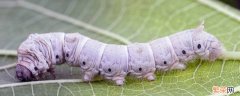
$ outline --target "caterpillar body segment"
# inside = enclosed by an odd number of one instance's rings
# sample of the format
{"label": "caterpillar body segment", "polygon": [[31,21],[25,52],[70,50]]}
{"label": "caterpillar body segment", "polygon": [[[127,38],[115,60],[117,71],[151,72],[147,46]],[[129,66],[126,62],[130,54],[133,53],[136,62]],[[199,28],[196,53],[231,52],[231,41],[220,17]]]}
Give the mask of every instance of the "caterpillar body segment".
{"label": "caterpillar body segment", "polygon": [[101,74],[104,78],[109,79],[115,81],[117,85],[121,85],[123,84],[125,80],[125,76],[127,75],[128,71],[128,56],[127,47],[124,45],[120,45],[108,44],[108,46],[107,44],[103,53],[99,69]]}
{"label": "caterpillar body segment", "polygon": [[150,45],[148,44],[150,43],[134,43],[136,44],[131,44],[127,46],[128,48],[128,58],[129,74],[134,76],[138,78],[145,78],[151,81],[155,79],[155,77],[154,73],[156,69],[155,64],[155,62],[152,50]]}
{"label": "caterpillar body segment", "polygon": [[[53,62],[51,63],[56,64],[61,64],[65,62],[64,52],[63,51],[64,39],[65,33],[63,33],[57,32],[59,33],[55,33],[47,34],[49,33],[42,34],[43,39],[48,40],[46,41],[50,41],[50,45],[52,45],[51,47],[53,51],[53,58],[52,56]],[[47,53],[45,52],[44,52],[42,53]],[[47,57],[46,55],[45,57]]]}
{"label": "caterpillar body segment", "polygon": [[64,41],[64,45],[63,49],[65,56],[66,63],[72,65],[70,66],[74,66],[78,67],[81,65],[77,62],[79,62],[80,54],[81,51],[83,47],[89,38],[78,33],[69,33],[65,35]]}
{"label": "caterpillar body segment", "polygon": [[[46,57],[50,57],[52,58],[46,59],[50,61],[46,61],[49,65],[49,69],[47,69],[47,72],[49,72],[55,80],[56,76],[55,78],[55,73],[54,71],[55,65],[64,63],[65,61],[65,59],[63,51],[64,39],[65,33],[59,32],[55,32],[55,33],[50,34],[46,33],[41,35],[43,36],[39,36],[37,37],[42,39],[39,39],[39,43],[40,42],[45,40],[46,43],[44,43],[51,46],[49,46],[51,51],[45,52],[41,52],[46,54],[44,55],[45,59]],[[48,52],[49,54],[50,52],[51,56],[46,56]],[[39,76],[41,77],[39,78],[43,78],[44,74]],[[39,48],[41,48],[40,45]],[[42,50],[45,51],[47,50]],[[49,41],[51,42],[48,42]]]}
{"label": "caterpillar body segment", "polygon": [[172,44],[174,51],[176,54],[179,60],[179,62],[184,63],[185,63],[196,58],[196,57],[195,53],[193,49],[192,36],[192,32],[194,32],[194,29],[190,30],[192,29],[188,30],[174,34],[169,36],[169,38]]}
{"label": "caterpillar body segment", "polygon": [[156,69],[159,71],[166,71],[174,69],[180,69],[176,67],[180,65],[179,60],[174,50],[171,42],[169,38],[170,37],[163,37],[165,38],[160,38],[152,41],[150,42],[151,48],[152,49],[155,62]]}
{"label": "caterpillar body segment", "polygon": [[106,46],[107,45],[103,43],[92,39],[89,39],[84,46],[81,52],[78,60],[78,64],[80,65],[80,70],[82,74],[83,72],[83,80],[85,81],[89,81],[93,80],[94,77],[100,72],[99,70],[102,57],[104,50]]}

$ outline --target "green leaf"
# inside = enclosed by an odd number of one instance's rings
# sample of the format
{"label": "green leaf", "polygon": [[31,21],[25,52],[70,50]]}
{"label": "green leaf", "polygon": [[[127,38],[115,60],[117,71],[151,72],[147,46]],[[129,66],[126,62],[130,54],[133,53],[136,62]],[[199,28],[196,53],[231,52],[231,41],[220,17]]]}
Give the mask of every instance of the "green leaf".
{"label": "green leaf", "polygon": [[[239,24],[239,12],[231,8],[225,7],[226,5],[210,0],[122,0],[25,0],[4,0],[0,2],[0,48],[8,50],[16,50],[23,40],[25,40],[30,33],[65,32],[77,32],[106,43],[111,43],[120,44],[134,42],[146,42],[154,39],[159,38],[187,29],[195,27],[204,19],[206,30],[221,40],[227,50],[234,51],[240,51],[238,47],[239,43],[240,29]],[[177,70],[164,73],[157,73],[157,80],[150,82],[145,80],[141,80],[128,77],[124,86],[116,86],[111,82],[104,80],[88,83],[84,83],[79,80],[80,76],[78,68],[65,65],[57,66],[56,71],[57,80],[50,80],[50,78],[44,81],[26,82],[20,82],[15,79],[15,70],[14,65],[8,65],[16,62],[16,57],[10,56],[1,56],[0,61],[0,95],[3,96],[60,96],[72,95],[76,96],[97,95],[114,95],[161,95],[165,96],[180,95],[212,95],[212,86],[239,86],[240,61],[228,60],[227,61],[219,60],[212,62],[196,60],[189,63],[187,69],[183,71]],[[1,51],[11,55],[15,55],[14,51]]]}

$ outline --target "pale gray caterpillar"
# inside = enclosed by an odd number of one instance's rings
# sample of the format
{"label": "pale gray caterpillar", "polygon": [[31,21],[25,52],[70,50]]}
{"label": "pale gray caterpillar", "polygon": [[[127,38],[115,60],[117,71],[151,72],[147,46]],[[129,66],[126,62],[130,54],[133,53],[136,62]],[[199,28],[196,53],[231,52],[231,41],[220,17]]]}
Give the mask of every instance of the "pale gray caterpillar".
{"label": "pale gray caterpillar", "polygon": [[219,40],[212,35],[204,31],[203,23],[196,28],[187,30],[162,38],[157,39],[146,43],[136,43],[128,45],[124,45],[106,44],[89,38],[82,35],[78,33],[70,33],[66,34],[62,33],[34,34],[30,35],[20,46],[18,50],[18,60],[16,68],[16,76],[19,80],[24,81],[37,80],[42,77],[46,72],[50,72],[54,77],[54,66],[57,64],[61,64],[65,62],[72,66],[79,67],[84,81],[91,81],[95,76],[99,75],[107,79],[114,81],[118,85],[124,85],[125,78],[128,74],[135,77],[140,78],[145,78],[150,81],[155,79],[154,73],[156,70],[161,71],[166,71],[176,69],[185,69],[186,65],[185,64],[189,61],[197,58],[209,60],[213,61],[222,55],[223,49],[221,44]]}

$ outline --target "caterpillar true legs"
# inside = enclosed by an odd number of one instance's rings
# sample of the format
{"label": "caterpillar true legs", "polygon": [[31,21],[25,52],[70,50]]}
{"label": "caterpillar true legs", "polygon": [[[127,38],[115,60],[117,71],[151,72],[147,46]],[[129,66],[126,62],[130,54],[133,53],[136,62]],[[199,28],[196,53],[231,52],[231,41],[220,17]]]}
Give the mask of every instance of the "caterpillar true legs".
{"label": "caterpillar true legs", "polygon": [[84,81],[91,81],[95,76],[99,74],[105,78],[114,81],[118,85],[124,85],[125,77],[129,74],[138,78],[145,78],[149,80],[154,80],[155,76],[154,74],[155,70],[165,71],[175,69],[185,69],[186,67],[185,63],[196,58],[199,58],[209,60],[214,60],[219,57],[222,53],[223,49],[220,42],[212,35],[204,31],[204,27],[202,23],[201,25],[196,28],[184,31],[162,38],[151,41],[148,43],[138,43],[127,45],[123,45],[105,44],[95,40],[89,38],[77,33],[70,33],[66,34],[62,33],[50,33],[47,35],[38,34],[30,35],[28,39],[23,42],[20,46],[18,50],[18,61],[16,69],[16,75],[19,80],[26,81],[33,80],[41,75],[46,73],[48,70],[52,70],[57,63],[63,63],[65,60],[68,65],[79,67],[82,73]]}

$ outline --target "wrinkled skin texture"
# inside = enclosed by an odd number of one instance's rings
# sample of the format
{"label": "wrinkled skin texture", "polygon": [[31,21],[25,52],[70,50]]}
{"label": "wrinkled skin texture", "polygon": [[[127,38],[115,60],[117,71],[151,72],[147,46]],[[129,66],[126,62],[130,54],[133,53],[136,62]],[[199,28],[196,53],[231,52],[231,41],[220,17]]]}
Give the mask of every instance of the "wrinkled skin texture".
{"label": "wrinkled skin texture", "polygon": [[[16,77],[21,81],[29,81],[43,79],[46,75],[47,71],[48,72],[53,76],[51,77],[55,78],[54,69],[55,64],[58,63],[62,63],[64,62],[63,55],[62,51],[63,43],[56,43],[57,40],[62,41],[63,41],[64,37],[64,33],[54,33],[52,34],[31,34],[19,47],[17,53],[18,51],[18,60],[16,68]],[[57,54],[58,56],[55,55]]]}
{"label": "wrinkled skin texture", "polygon": [[44,33],[46,34],[41,34],[41,38],[42,36],[46,41],[50,41],[51,46],[53,53],[54,59],[56,59],[51,61],[55,61],[51,63],[56,64],[61,64],[65,62],[63,50],[63,47],[62,47],[64,43],[64,39],[63,39],[65,35],[64,33],[50,33],[52,34]]}
{"label": "wrinkled skin texture", "polygon": [[[22,80],[31,80],[28,75],[30,74],[26,74],[25,75],[26,71],[30,71],[34,78],[36,78],[41,74],[47,71],[43,69],[49,69],[49,65],[46,63],[44,55],[39,51],[38,46],[36,46],[38,43],[38,39],[35,43],[35,38],[36,40],[38,36],[36,34],[30,35],[28,39],[23,42],[18,49],[18,60],[17,64],[22,66],[26,68],[19,68],[23,70],[17,70],[18,73],[16,75],[20,73],[24,74],[20,77],[20,75],[17,76],[19,77],[17,78],[22,78]],[[20,66],[15,67],[17,68]],[[45,46],[44,48],[46,48]],[[42,51],[43,53],[43,50]],[[28,76],[25,76],[26,75]]]}

